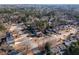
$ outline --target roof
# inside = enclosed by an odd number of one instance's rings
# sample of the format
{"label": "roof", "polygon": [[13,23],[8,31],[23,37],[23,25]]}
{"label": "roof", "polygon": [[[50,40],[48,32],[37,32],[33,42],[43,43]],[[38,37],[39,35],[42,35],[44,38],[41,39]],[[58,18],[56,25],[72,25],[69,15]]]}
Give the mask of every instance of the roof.
{"label": "roof", "polygon": [[13,42],[13,38],[12,33],[8,32],[6,34],[6,40],[8,44],[14,43]]}

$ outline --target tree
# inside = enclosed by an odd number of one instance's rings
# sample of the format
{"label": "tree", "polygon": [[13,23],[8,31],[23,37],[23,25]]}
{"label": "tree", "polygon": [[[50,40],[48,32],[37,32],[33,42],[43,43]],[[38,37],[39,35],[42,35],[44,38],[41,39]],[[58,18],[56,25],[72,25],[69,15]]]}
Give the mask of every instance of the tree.
{"label": "tree", "polygon": [[39,30],[44,33],[45,30],[49,25],[47,20],[38,20],[40,21],[35,21],[36,26],[38,29]]}
{"label": "tree", "polygon": [[26,22],[26,17],[21,17],[21,21]]}
{"label": "tree", "polygon": [[50,43],[46,43],[45,45],[45,49],[46,55],[51,55],[52,53],[50,49]]}
{"label": "tree", "polygon": [[33,35],[31,36],[36,36],[36,32],[34,28],[32,27],[34,26],[29,25],[27,28],[27,30]]}
{"label": "tree", "polygon": [[5,28],[1,23],[0,25],[0,31],[4,31],[5,29]]}
{"label": "tree", "polygon": [[71,45],[65,49],[63,54],[66,55],[79,55],[79,41],[71,43]]}

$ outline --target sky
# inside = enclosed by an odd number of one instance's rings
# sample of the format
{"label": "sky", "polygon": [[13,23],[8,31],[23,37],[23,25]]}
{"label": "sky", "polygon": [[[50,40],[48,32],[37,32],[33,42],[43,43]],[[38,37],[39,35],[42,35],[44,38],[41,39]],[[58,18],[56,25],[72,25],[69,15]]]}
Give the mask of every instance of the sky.
{"label": "sky", "polygon": [[0,4],[79,4],[79,0],[0,0]]}

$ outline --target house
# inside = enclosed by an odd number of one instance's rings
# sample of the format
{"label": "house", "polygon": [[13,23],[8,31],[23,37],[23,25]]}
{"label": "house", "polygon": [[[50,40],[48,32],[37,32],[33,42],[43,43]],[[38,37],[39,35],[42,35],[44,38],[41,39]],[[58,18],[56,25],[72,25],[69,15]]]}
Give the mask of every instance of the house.
{"label": "house", "polygon": [[12,46],[14,42],[14,40],[12,39],[14,39],[11,32],[7,32],[6,35],[6,43],[10,46]]}

